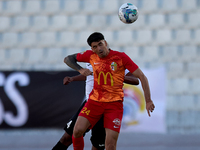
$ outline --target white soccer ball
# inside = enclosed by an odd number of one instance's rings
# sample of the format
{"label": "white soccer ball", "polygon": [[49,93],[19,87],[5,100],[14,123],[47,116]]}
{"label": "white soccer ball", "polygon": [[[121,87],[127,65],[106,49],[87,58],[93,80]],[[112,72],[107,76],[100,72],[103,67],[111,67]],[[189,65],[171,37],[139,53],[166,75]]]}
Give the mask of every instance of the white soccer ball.
{"label": "white soccer ball", "polygon": [[136,6],[130,3],[124,3],[119,9],[118,15],[120,20],[124,23],[129,24],[130,24],[136,21],[138,17],[139,14],[138,9]]}

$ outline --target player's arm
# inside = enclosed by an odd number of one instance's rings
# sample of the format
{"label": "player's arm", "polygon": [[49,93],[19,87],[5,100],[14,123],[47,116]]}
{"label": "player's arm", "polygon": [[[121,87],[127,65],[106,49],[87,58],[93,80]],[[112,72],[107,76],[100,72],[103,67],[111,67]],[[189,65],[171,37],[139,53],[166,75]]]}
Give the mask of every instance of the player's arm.
{"label": "player's arm", "polygon": [[125,75],[124,79],[124,83],[125,83],[133,85],[139,85],[139,82],[138,78],[137,78],[130,72],[129,72]]}
{"label": "player's arm", "polygon": [[147,77],[146,77],[142,71],[138,68],[138,69],[135,70],[132,74],[136,77],[140,79],[144,93],[144,95],[146,103],[146,109],[148,113],[149,117],[150,115],[150,110],[152,113],[155,107],[153,101],[151,100],[150,89]]}
{"label": "player's arm", "polygon": [[76,60],[77,54],[71,54],[73,55],[68,55],[68,56],[64,58],[64,64],[65,62],[68,66],[77,71],[81,74],[85,76],[92,75],[92,73],[89,69],[85,69],[80,66],[77,62],[77,58]]}
{"label": "player's arm", "polygon": [[66,85],[70,83],[70,82],[77,81],[85,81],[86,80],[86,76],[80,74],[75,76],[70,77],[66,76],[63,80],[63,84]]}
{"label": "player's arm", "polygon": [[64,63],[65,63],[70,67],[75,70],[78,71],[81,69],[83,69],[77,62],[76,56],[78,55],[76,54],[71,54],[73,55],[68,55],[68,56],[64,58]]}

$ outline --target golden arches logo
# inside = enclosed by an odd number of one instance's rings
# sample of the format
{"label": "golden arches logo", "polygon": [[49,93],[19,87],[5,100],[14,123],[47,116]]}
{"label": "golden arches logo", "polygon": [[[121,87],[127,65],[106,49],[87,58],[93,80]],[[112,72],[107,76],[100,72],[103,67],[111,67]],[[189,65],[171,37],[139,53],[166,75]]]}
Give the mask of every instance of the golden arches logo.
{"label": "golden arches logo", "polygon": [[100,85],[100,82],[101,74],[103,74],[104,84],[107,84],[107,76],[110,75],[111,85],[112,87],[113,85],[113,78],[110,72],[107,72],[105,75],[104,72],[101,71],[98,76],[98,85]]}

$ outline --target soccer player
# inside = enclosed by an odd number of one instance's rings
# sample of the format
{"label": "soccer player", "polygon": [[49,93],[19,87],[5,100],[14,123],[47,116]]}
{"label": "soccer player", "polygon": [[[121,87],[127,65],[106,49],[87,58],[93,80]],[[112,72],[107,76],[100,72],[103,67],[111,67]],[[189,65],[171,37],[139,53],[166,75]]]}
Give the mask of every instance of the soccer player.
{"label": "soccer player", "polygon": [[[94,86],[92,91],[89,96],[89,98],[85,105],[79,114],[74,129],[72,138],[74,150],[83,150],[84,146],[83,134],[88,128],[92,129],[97,122],[103,115],[104,119],[104,124],[106,135],[105,146],[107,150],[116,150],[117,141],[120,130],[123,112],[123,96],[124,96],[122,88],[123,87],[124,73],[125,69],[127,69],[136,77],[141,81],[142,86],[146,103],[146,109],[149,116],[151,111],[152,113],[155,107],[153,102],[151,99],[150,90],[147,78],[137,65],[124,53],[115,51],[109,48],[107,43],[102,34],[98,32],[94,32],[88,37],[87,41],[90,46],[92,50],[87,50],[86,52],[82,53],[75,54],[65,57],[64,62],[70,67],[76,70],[81,74],[87,76],[93,74],[94,78]],[[87,62],[91,64],[93,68],[93,73],[88,69],[84,69],[76,62]]]}
{"label": "soccer player", "polygon": [[[64,128],[65,132],[61,138],[53,148],[52,150],[66,150],[72,143],[72,135],[74,126],[77,118],[80,111],[83,107],[86,102],[86,100],[85,100],[77,112],[70,120]],[[92,130],[91,143],[92,141],[92,150],[104,150],[105,148],[105,129],[103,125],[103,116],[97,123]],[[86,77],[80,74],[80,75],[75,76],[71,77],[66,76],[63,81],[63,84],[66,85],[74,81],[85,81],[86,79],[86,87],[85,91],[86,99],[90,98],[89,97],[89,95],[93,88],[93,82],[94,80],[93,75],[90,75]],[[139,80],[132,75],[128,70],[125,70],[125,74],[124,81],[126,83],[134,85],[138,85],[139,84]],[[86,68],[93,72],[91,64],[87,63],[86,64]]]}

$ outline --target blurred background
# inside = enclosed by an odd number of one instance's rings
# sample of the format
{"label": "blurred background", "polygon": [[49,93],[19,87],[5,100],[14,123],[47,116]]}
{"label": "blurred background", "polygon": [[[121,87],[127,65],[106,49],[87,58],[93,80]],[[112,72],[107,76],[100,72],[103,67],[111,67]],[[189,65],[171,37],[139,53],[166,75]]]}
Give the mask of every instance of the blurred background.
{"label": "blurred background", "polygon": [[[86,39],[93,31],[98,31],[103,33],[107,41],[112,49],[124,52],[130,56],[132,60],[145,70],[153,70],[162,66],[165,70],[166,83],[164,82],[166,92],[164,112],[165,133],[172,134],[193,134],[200,133],[200,18],[200,0],[95,0],[0,0],[0,105],[0,133],[3,129],[12,128],[10,129],[37,127],[48,127],[60,129],[64,126],[66,121],[76,110],[79,106],[73,104],[73,107],[64,105],[66,108],[71,108],[69,115],[69,109],[62,112],[54,113],[55,107],[50,109],[54,117],[66,113],[68,116],[53,122],[41,119],[48,124],[37,125],[37,122],[25,122],[29,115],[22,115],[33,106],[40,106],[43,114],[48,113],[48,120],[52,119],[52,115],[44,108],[50,97],[43,97],[37,93],[43,89],[47,96],[51,93],[55,94],[59,91],[61,95],[65,95],[65,97],[59,97],[60,101],[56,99],[57,109],[67,101],[63,100],[67,97],[66,90],[71,89],[72,95],[76,95],[76,87],[81,88],[79,98],[77,97],[78,105],[84,98],[84,82],[73,84],[68,87],[62,87],[62,79],[67,75],[70,76],[77,74],[63,63],[64,57],[70,54],[81,52],[90,49],[87,44]],[[139,16],[136,22],[128,25],[121,22],[118,17],[118,9],[124,2],[129,2],[137,6],[139,11]],[[49,85],[40,89],[41,85],[45,85],[46,81]],[[23,102],[27,100],[29,105],[25,107]],[[20,119],[15,117],[18,113],[22,119],[20,123]],[[13,94],[9,94],[10,90],[18,91]],[[32,92],[32,99],[26,99]],[[43,105],[41,105],[43,99],[47,98]],[[8,110],[13,110],[13,114],[9,114]],[[28,91],[24,86],[31,86]],[[57,86],[61,87],[55,90],[51,90]],[[37,110],[32,109],[33,115]],[[33,96],[38,94],[40,98]],[[35,82],[38,78],[42,80]],[[19,99],[15,100],[17,96],[17,92]],[[48,76],[49,80],[44,80]],[[54,81],[51,85],[49,81]],[[61,85],[56,85],[57,81]],[[51,99],[51,103],[56,102]],[[70,103],[75,103],[72,99]],[[37,120],[37,115],[33,119]],[[38,91],[32,90],[33,89],[38,89]],[[20,109],[21,105],[24,108]],[[58,126],[57,122],[61,123]]]}

